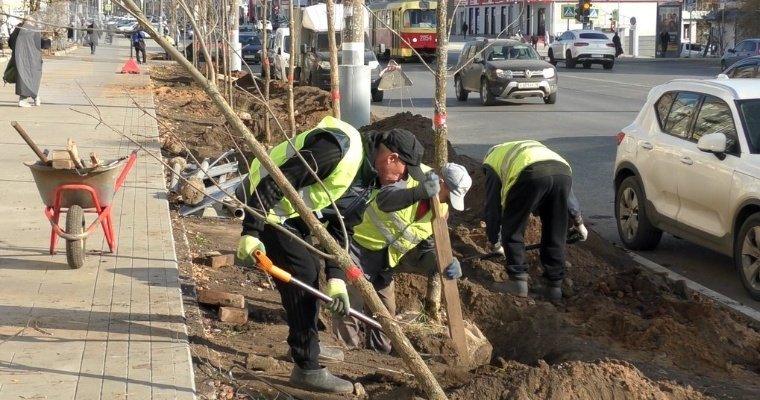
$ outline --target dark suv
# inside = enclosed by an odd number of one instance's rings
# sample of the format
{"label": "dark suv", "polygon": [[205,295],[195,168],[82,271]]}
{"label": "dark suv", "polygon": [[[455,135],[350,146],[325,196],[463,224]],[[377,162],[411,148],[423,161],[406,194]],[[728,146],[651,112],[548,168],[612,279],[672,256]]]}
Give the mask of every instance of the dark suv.
{"label": "dark suv", "polygon": [[556,104],[558,81],[555,67],[543,60],[530,45],[514,40],[499,39],[494,41],[487,39],[467,42],[462,51],[456,68],[455,87],[458,101],[466,101],[470,91],[479,92],[483,105],[492,105],[497,98],[510,99],[514,98],[539,97],[547,104]]}

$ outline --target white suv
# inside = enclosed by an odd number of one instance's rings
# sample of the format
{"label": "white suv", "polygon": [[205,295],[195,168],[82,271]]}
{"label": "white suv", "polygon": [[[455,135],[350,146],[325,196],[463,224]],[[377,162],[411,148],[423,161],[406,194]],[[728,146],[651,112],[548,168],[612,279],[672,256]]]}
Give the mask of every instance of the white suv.
{"label": "white suv", "polygon": [[585,68],[590,68],[592,64],[602,64],[604,69],[609,70],[613,68],[615,60],[615,46],[609,37],[604,33],[600,31],[590,30],[570,30],[565,32],[553,42],[550,45],[548,52],[549,62],[556,67],[557,61],[564,61],[567,68],[575,68],[576,64],[580,63]]}
{"label": "white suv", "polygon": [[656,247],[664,231],[732,257],[740,279],[752,298],[760,300],[760,80],[740,79],[684,80],[672,81],[652,89],[645,104],[634,122],[619,132],[614,174],[615,200],[615,213],[619,234],[624,245],[632,250],[647,250]]}

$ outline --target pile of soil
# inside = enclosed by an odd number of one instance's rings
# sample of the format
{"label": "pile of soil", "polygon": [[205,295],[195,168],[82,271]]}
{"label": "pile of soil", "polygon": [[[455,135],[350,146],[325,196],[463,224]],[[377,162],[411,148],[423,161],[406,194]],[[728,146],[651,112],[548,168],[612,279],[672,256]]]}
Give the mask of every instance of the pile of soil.
{"label": "pile of soil", "polygon": [[[623,252],[592,233],[588,241],[567,246],[568,276],[564,285],[564,306],[553,306],[540,296],[541,270],[537,252],[529,252],[531,297],[520,299],[490,290],[492,283],[506,279],[502,260],[477,260],[463,263],[464,276],[458,283],[465,318],[475,323],[494,346],[492,363],[467,371],[444,362],[451,349],[444,327],[427,323],[421,318],[403,322],[414,343],[449,396],[454,399],[488,398],[523,399],[648,399],[756,398],[760,390],[760,336],[758,324],[688,290],[681,282],[671,282],[638,266]],[[210,250],[234,252],[240,234],[240,222],[192,218],[174,219],[181,271],[188,285],[244,294],[248,301],[250,321],[241,327],[218,322],[213,308],[187,306],[187,316],[200,398],[231,395],[230,385],[261,398],[275,399],[284,391],[311,400],[353,397],[307,393],[286,386],[291,365],[287,354],[287,327],[277,291],[263,274],[236,266],[215,269],[192,262],[195,256]],[[328,365],[333,373],[360,383],[372,399],[411,398],[424,395],[399,358],[361,350],[346,351],[346,362]],[[466,210],[450,216],[451,237],[454,254],[460,258],[486,251],[486,241],[481,219],[483,178],[479,160],[459,155],[449,146],[449,160],[465,165],[475,181],[466,199]],[[376,122],[362,130],[382,130],[392,127],[403,127],[414,133],[426,148],[425,162],[431,164],[435,135],[430,118],[404,113]],[[411,274],[398,274],[396,294],[399,315],[420,310],[426,286],[425,278]],[[249,354],[275,358],[277,367],[253,372],[245,357]],[[527,243],[536,243],[540,237],[540,222],[532,220],[527,233]],[[156,99],[160,113],[186,113]],[[193,132],[174,131],[196,151]],[[319,333],[324,345],[338,345],[328,332]],[[232,382],[218,371],[232,371],[236,380]],[[215,118],[215,113],[201,114],[202,106],[194,117]],[[196,100],[188,84],[186,98]],[[327,313],[320,318],[329,325]]]}

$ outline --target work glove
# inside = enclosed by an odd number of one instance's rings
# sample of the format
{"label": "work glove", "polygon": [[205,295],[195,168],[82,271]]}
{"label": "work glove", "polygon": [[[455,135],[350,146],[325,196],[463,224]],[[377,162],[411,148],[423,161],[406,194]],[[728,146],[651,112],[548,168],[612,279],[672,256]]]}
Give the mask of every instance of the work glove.
{"label": "work glove", "polygon": [[495,243],[492,243],[490,247],[490,252],[494,253],[498,253],[502,256],[506,255],[505,254],[502,244],[499,242]]}
{"label": "work glove", "polygon": [[461,278],[462,274],[461,266],[459,261],[457,258],[453,258],[452,262],[446,267],[445,272],[446,277],[451,280]]}
{"label": "work glove", "polygon": [[416,194],[419,199],[427,199],[431,198],[437,194],[440,189],[439,177],[434,171],[430,171],[425,175],[425,179],[414,189]]}
{"label": "work glove", "polygon": [[331,302],[327,304],[327,307],[333,314],[341,316],[346,316],[349,314],[350,304],[346,284],[343,280],[335,278],[328,279],[327,288],[327,295],[332,298]]}
{"label": "work glove", "polygon": [[573,226],[572,230],[579,235],[579,241],[586,241],[588,237],[588,231],[584,223],[582,216],[578,214],[573,220]]}
{"label": "work glove", "polygon": [[256,258],[253,257],[253,252],[258,250],[266,254],[266,250],[264,245],[259,238],[253,236],[247,235],[242,235],[239,241],[237,252],[237,258],[247,264],[251,265],[255,267],[257,264]]}

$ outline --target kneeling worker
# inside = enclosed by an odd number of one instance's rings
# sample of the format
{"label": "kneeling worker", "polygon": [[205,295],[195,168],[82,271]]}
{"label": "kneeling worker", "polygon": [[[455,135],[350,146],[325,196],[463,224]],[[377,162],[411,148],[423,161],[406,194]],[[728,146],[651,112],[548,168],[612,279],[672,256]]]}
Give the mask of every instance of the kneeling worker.
{"label": "kneeling worker", "polygon": [[547,300],[554,302],[562,300],[561,284],[565,275],[565,247],[568,231],[568,213],[573,214],[573,224],[582,241],[586,239],[588,232],[584,225],[575,199],[569,204],[572,193],[572,173],[568,162],[559,155],[539,142],[532,140],[506,142],[493,147],[486,154],[483,166],[486,179],[485,219],[487,237],[494,251],[505,252],[509,281],[495,287],[499,290],[521,297],[528,296],[528,265],[526,259],[524,237],[531,213],[537,214],[541,222],[540,260],[543,266]]}
{"label": "kneeling worker", "polygon": [[[396,310],[393,275],[395,271],[413,272],[437,279],[437,268],[432,223],[431,197],[437,193],[440,201],[442,214],[447,215],[447,202],[455,210],[464,210],[464,196],[473,183],[464,166],[448,163],[442,169],[440,179],[431,171],[427,171],[428,179],[420,183],[411,178],[386,186],[379,190],[376,200],[366,209],[362,223],[355,227],[354,238],[355,245],[352,249],[352,257],[376,290],[380,298],[393,317]],[[340,341],[349,348],[361,347],[358,319],[344,316],[349,302],[356,310],[364,307],[364,301],[356,288],[350,286],[345,308],[333,318],[333,330]],[[389,354],[392,348],[389,338],[380,330],[365,326],[366,346],[378,352]],[[448,279],[457,279],[462,275],[459,261],[455,258],[447,268],[445,274]],[[344,286],[344,282],[328,281],[328,289],[333,285]]]}

